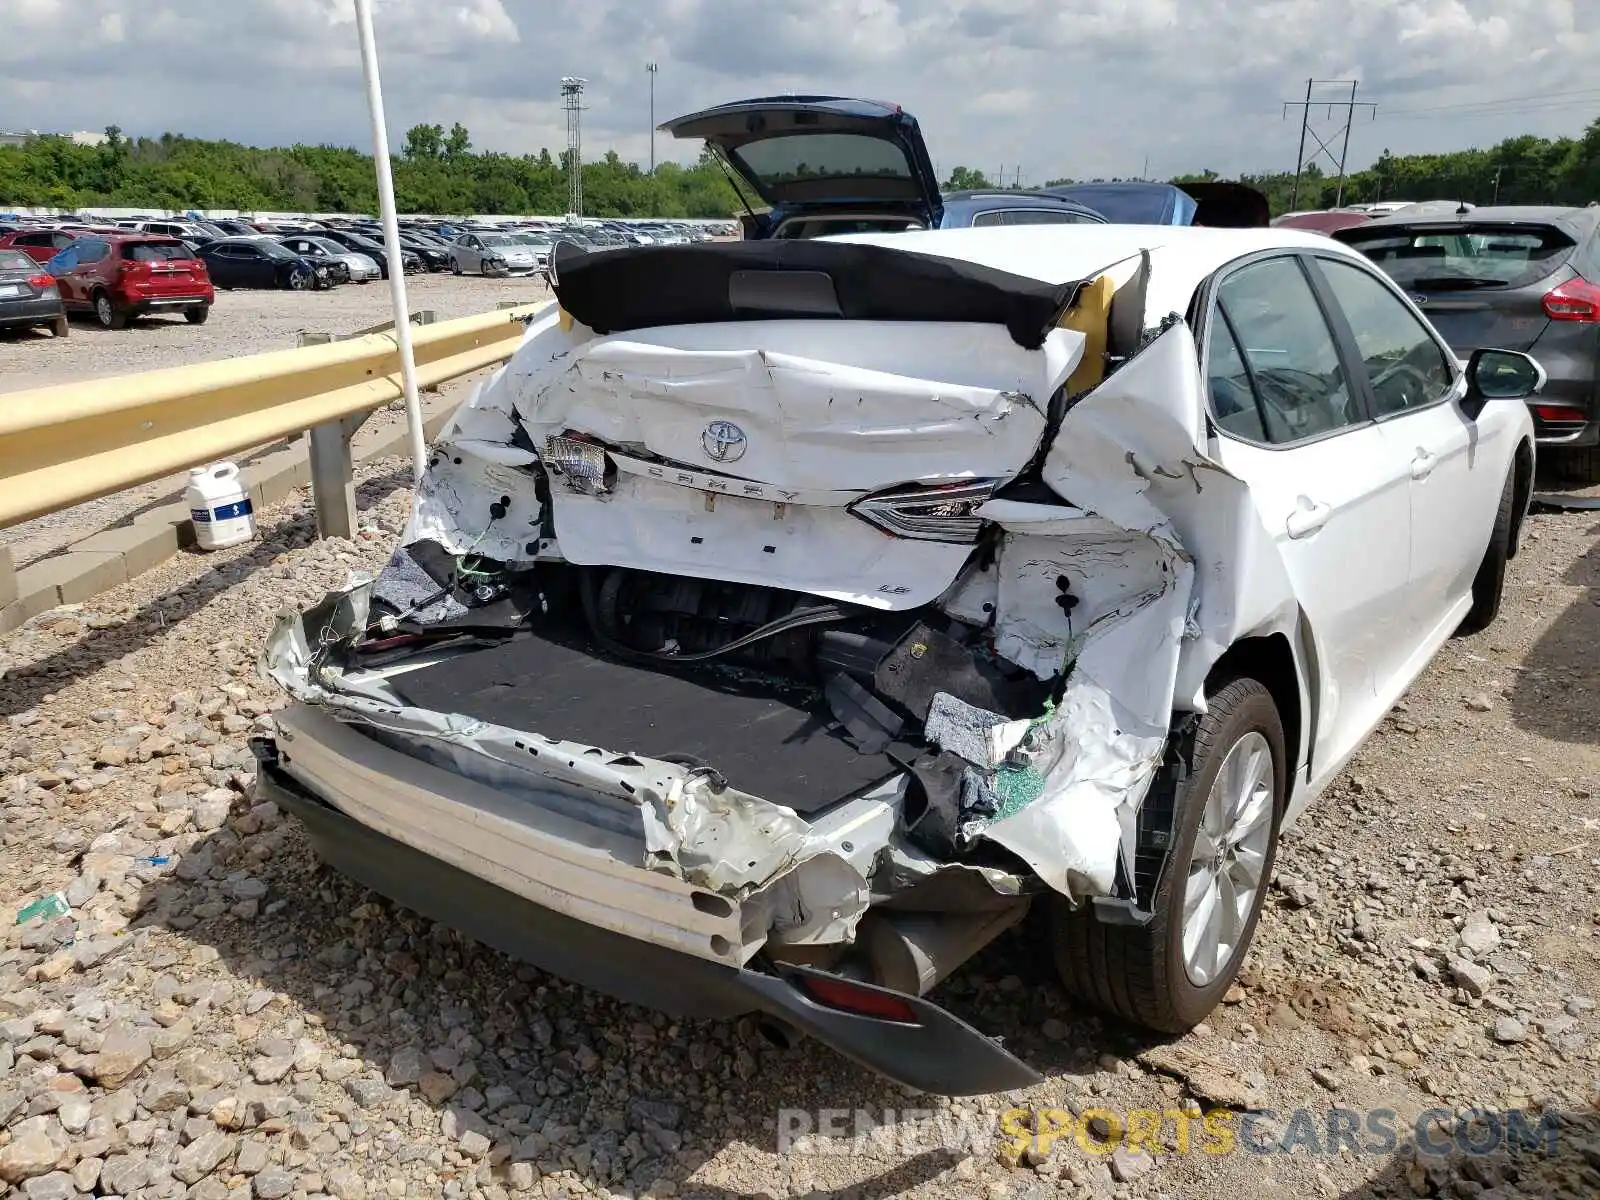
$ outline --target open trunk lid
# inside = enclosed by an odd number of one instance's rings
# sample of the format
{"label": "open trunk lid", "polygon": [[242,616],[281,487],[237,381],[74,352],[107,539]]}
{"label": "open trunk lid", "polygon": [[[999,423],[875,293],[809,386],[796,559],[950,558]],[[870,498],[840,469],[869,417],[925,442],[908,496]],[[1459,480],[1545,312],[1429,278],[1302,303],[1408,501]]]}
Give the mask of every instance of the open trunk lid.
{"label": "open trunk lid", "polygon": [[821,96],[786,96],[751,99],[718,106],[665,122],[660,128],[678,139],[701,138],[714,147],[765,203],[789,216],[812,209],[853,208],[912,214],[929,229],[938,226],[943,210],[936,176],[916,119],[896,105],[849,98]]}

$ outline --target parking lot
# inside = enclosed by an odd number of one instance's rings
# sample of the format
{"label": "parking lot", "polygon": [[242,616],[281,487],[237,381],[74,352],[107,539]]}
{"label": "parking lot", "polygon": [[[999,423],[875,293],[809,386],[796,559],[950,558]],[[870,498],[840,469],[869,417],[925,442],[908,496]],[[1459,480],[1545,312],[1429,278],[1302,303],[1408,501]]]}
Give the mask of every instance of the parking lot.
{"label": "parking lot", "polygon": [[[56,340],[47,332],[0,332],[0,394],[71,382],[291,348],[302,330],[343,334],[388,320],[393,313],[388,283],[378,282],[312,292],[260,290],[220,291],[209,321],[201,326],[188,325],[180,314],[146,317],[124,330],[105,330],[86,319],[74,319],[70,337]],[[18,568],[111,525],[183,488],[181,477],[161,480],[0,531],[0,545],[9,545]],[[433,310],[440,320],[484,312],[501,302],[537,301],[550,295],[541,278],[524,277],[488,279],[442,273],[407,277],[410,311]],[[404,424],[403,410],[397,406],[374,414],[366,427],[375,431]],[[444,389],[446,397],[459,395],[469,383],[459,382]],[[252,456],[239,458],[246,470]]]}
{"label": "parking lot", "polygon": [[[176,1196],[212,1156],[232,1156],[222,1196],[568,1196],[1151,1196],[1592,1195],[1598,1142],[1585,1116],[1600,1089],[1594,998],[1600,997],[1600,749],[1596,745],[1600,584],[1593,513],[1535,514],[1495,629],[1450,645],[1290,841],[1241,985],[1205,1026],[1167,1045],[1071,1008],[1024,930],[1007,937],[944,985],[937,997],[1041,1066],[1048,1080],[1025,1093],[955,1101],[905,1094],[814,1045],[780,1052],[746,1023],[686,1023],[624,1006],[516,963],[402,911],[318,866],[296,825],[245,805],[249,734],[281,698],[253,669],[273,615],[384,561],[407,508],[407,464],[390,460],[365,471],[359,541],[316,543],[302,498],[264,512],[257,542],[209,556],[186,554],[79,610],[62,610],[2,639],[0,902],[9,911],[63,888],[76,903],[73,944],[12,934],[0,955],[0,1061],[56,1062],[63,1073],[0,1074],[0,1113],[58,1114],[84,1132],[64,1151],[13,1131],[0,1162],[59,1151],[79,1177],[125,1194]],[[1453,1113],[1483,1106],[1538,1124],[1542,1107],[1566,1114],[1553,1148],[1513,1165],[1493,1135],[1422,1162],[1370,1130],[1430,1128],[1440,1149],[1457,1144]],[[1118,1158],[1073,1135],[1015,1160],[1011,1135],[1065,1115],[1108,1121],[1165,1112],[1161,1154]],[[332,325],[380,316],[382,291],[263,298],[261,324],[286,339],[300,318],[358,298]],[[1177,1132],[1177,1113],[1211,1107],[1266,1110],[1228,1143]],[[130,1071],[102,1065],[104,1097],[88,1103],[72,1057],[104,1033]],[[444,280],[417,290],[438,305],[520,289]],[[1484,947],[1492,984],[1452,973],[1452,950],[1463,936]],[[141,345],[198,331],[149,328],[72,342]],[[1362,1136],[1347,1144],[1328,1137],[1330,1114],[1353,1113]],[[779,1137],[824,1124],[843,1134],[780,1150]],[[857,1119],[890,1128],[851,1142]],[[50,345],[4,347],[13,358]]]}

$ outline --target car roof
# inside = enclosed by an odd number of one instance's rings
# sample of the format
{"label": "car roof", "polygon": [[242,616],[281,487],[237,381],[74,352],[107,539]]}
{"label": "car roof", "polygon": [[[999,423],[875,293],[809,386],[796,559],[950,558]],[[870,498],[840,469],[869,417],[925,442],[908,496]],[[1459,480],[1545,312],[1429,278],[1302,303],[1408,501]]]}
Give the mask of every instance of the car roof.
{"label": "car roof", "polygon": [[1218,269],[1243,256],[1270,249],[1305,249],[1371,264],[1363,255],[1318,233],[1284,228],[1222,228],[1162,225],[1085,223],[965,228],[907,232],[837,235],[826,240],[871,244],[978,264],[1055,284],[1091,279],[1103,273],[1124,277],[1130,274],[1142,251],[1151,253],[1151,267],[1146,313],[1149,321],[1174,311],[1185,312],[1197,286]]}
{"label": "car roof", "polygon": [[968,189],[942,193],[947,211],[957,210],[966,211],[981,207],[985,209],[1004,208],[1032,208],[1047,207],[1089,215],[1100,221],[1105,221],[1104,216],[1084,203],[1044,191],[1016,189]]}

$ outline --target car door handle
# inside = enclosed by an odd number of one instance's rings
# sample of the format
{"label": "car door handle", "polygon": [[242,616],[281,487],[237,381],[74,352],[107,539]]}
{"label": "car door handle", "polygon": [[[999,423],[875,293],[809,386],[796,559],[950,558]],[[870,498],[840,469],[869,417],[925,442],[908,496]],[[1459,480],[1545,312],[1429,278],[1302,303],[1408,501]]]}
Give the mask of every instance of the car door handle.
{"label": "car door handle", "polygon": [[1423,480],[1429,477],[1437,464],[1437,457],[1419,447],[1411,464],[1411,477],[1415,480]]}
{"label": "car door handle", "polygon": [[1302,495],[1299,499],[1299,505],[1286,519],[1285,528],[1289,537],[1295,539],[1306,537],[1322,529],[1326,524],[1332,513],[1331,505],[1311,501]]}

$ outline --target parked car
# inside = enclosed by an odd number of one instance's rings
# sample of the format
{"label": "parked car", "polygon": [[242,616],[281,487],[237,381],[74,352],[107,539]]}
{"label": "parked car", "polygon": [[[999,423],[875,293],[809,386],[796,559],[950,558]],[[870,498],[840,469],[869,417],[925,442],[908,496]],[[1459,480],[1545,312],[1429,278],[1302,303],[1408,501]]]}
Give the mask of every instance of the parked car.
{"label": "parked car", "polygon": [[225,238],[208,244],[197,252],[208,268],[216,285],[225,288],[285,288],[300,291],[326,288],[333,285],[328,267],[291,251],[274,239],[265,237],[247,238]]}
{"label": "parked car", "polygon": [[402,233],[400,240],[401,245],[406,251],[415,253],[421,260],[424,267],[430,272],[440,272],[450,269],[450,257],[447,247],[440,243],[408,233]]}
{"label": "parked car", "polygon": [[456,275],[467,273],[495,276],[536,273],[541,265],[533,247],[520,243],[514,234],[465,232],[450,246],[451,270]]}
{"label": "parked car", "polygon": [[21,250],[0,248],[0,329],[22,329],[48,326],[58,338],[68,336],[69,327],[55,278],[47,272],[41,264]]}
{"label": "parked car", "polygon": [[1450,211],[1412,215],[1416,206],[1333,235],[1368,256],[1406,290],[1462,358],[1487,345],[1533,353],[1550,377],[1541,394],[1530,402],[1537,436],[1549,459],[1567,476],[1585,482],[1600,482],[1600,208],[1482,206],[1465,213]]}
{"label": "parked car", "polygon": [[181,311],[190,324],[205,324],[216,293],[206,265],[182,240],[150,234],[127,232],[112,234],[93,234],[78,238],[45,265],[56,281],[66,313],[89,313],[104,329],[121,329],[143,315]]}
{"label": "parked car", "polygon": [[1373,218],[1372,214],[1359,209],[1333,209],[1329,210],[1307,211],[1286,213],[1272,220],[1273,227],[1303,229],[1330,235],[1341,229],[1350,228],[1369,223]]}
{"label": "parked car", "polygon": [[[703,139],[725,159],[747,187],[771,208],[746,216],[746,239],[805,239],[834,234],[964,227],[976,224],[1028,224],[1104,220],[1090,208],[1040,192],[1018,193],[995,191],[942,194],[916,119],[897,106],[835,96],[764,97],[722,105],[672,120],[660,127],[679,139]],[[652,242],[688,243],[688,237],[663,225],[640,225],[634,236]]]}
{"label": "parked car", "polygon": [[558,302],[536,317],[509,367],[473,395],[419,484],[414,532],[381,573],[278,625],[264,662],[294,699],[256,746],[259,794],[299,817],[324,860],[399,903],[572,980],[677,1014],[758,1016],[806,1032],[914,1089],[990,1094],[1038,1081],[1010,1051],[928,1000],[927,991],[1036,904],[1048,918],[1047,957],[1076,997],[1168,1034],[1201,1022],[1234,983],[1261,910],[1280,834],[1339,773],[1448,637],[1492,623],[1528,501],[1535,456],[1527,404],[1544,375],[1526,354],[1481,348],[1462,364],[1399,287],[1359,253],[1321,236],[1285,230],[1167,229],[1087,224],[917,232],[593,253],[558,243],[552,263]]}
{"label": "parked car", "polygon": [[16,249],[41,264],[46,263],[80,235],[70,229],[56,228],[25,227],[12,231],[0,233],[0,249]]}
{"label": "parked car", "polygon": [[305,235],[287,235],[277,238],[279,242],[292,252],[317,263],[328,266],[336,282],[355,282],[364,284],[383,277],[379,264],[368,255],[349,250],[339,243],[325,237]]}
{"label": "parked car", "polygon": [[1243,228],[1261,227],[1270,225],[1270,205],[1264,193],[1245,184],[1228,181],[1191,182],[1180,185],[1149,181],[1101,181],[1056,186],[1044,189],[1047,193],[1087,205],[1112,223]]}
{"label": "parked car", "polygon": [[[378,265],[383,279],[388,279],[388,263],[386,250],[382,242],[349,230],[330,229],[321,231],[317,235],[339,244],[352,251],[366,255],[374,260]],[[402,270],[407,273],[424,270],[424,261],[421,254],[401,246]]]}

